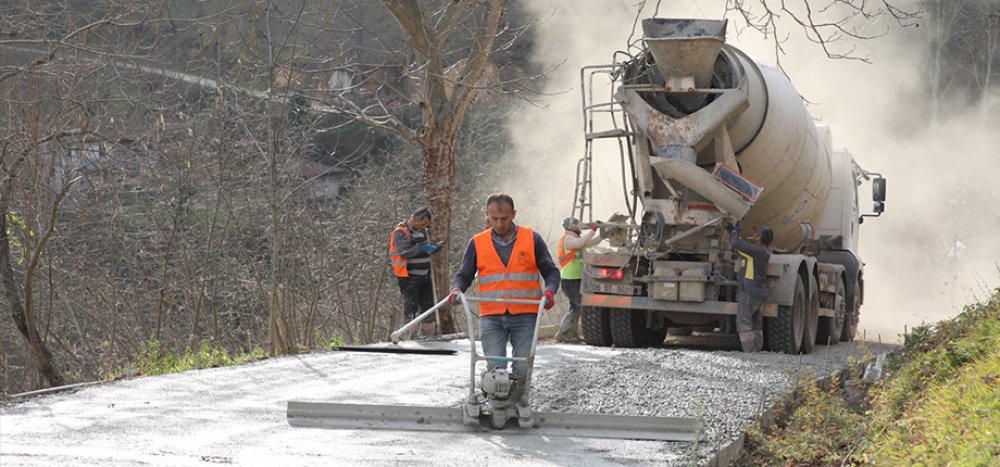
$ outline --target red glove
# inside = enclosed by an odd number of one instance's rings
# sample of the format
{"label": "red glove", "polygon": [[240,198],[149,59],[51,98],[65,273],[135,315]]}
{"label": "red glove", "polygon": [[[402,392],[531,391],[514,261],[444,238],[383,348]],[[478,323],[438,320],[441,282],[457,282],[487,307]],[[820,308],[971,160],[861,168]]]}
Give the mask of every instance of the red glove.
{"label": "red glove", "polygon": [[593,231],[597,231],[599,227],[596,225],[595,225],[591,227],[592,232]]}
{"label": "red glove", "polygon": [[458,305],[459,303],[457,297],[458,294],[463,293],[458,289],[453,289],[450,293],[448,297],[448,300],[449,304],[454,305]]}
{"label": "red glove", "polygon": [[553,292],[549,290],[545,290],[543,294],[545,300],[544,309],[549,310],[554,307],[555,301]]}

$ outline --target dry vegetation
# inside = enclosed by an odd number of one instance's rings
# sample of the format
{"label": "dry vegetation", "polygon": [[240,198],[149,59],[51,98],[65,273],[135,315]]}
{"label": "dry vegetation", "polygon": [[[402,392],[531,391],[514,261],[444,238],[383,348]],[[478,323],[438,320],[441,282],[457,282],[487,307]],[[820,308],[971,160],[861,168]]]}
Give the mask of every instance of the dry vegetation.
{"label": "dry vegetation", "polygon": [[[351,112],[363,112],[408,124],[419,116],[410,77],[388,59],[400,50],[382,50],[383,43],[398,43],[384,9],[350,1],[331,8],[306,2],[198,2],[179,12],[175,2],[68,2],[10,2],[1,7],[0,76],[0,213],[0,261],[5,317],[0,323],[0,380],[5,393],[117,375],[145,359],[224,351],[228,354],[289,353],[321,347],[332,341],[367,342],[384,339],[399,321],[398,294],[385,254],[391,227],[426,200],[422,184],[424,164],[418,148]],[[490,105],[468,116],[456,144],[463,155],[454,168],[457,179],[469,182],[497,159],[507,104],[501,92],[482,96]],[[488,188],[465,183],[448,189],[456,201],[454,225],[440,228],[466,237],[480,222],[477,215],[467,222]]]}
{"label": "dry vegetation", "polygon": [[738,465],[996,465],[1000,457],[1000,330],[1000,289],[996,289],[988,302],[969,306],[957,318],[916,328],[906,337],[903,351],[886,361],[885,378],[868,385],[861,380],[861,365],[839,386],[824,390],[811,383],[798,387],[794,400],[778,409],[776,424],[763,429],[756,427],[749,432],[750,449]]}
{"label": "dry vegetation", "polygon": [[[0,3],[0,305],[0,386],[4,393],[113,376],[150,360],[202,353],[225,357],[198,359],[197,365],[224,364],[237,356],[295,352],[320,347],[331,341],[367,342],[384,338],[398,321],[398,296],[384,255],[390,227],[420,203],[447,207],[432,230],[434,237],[454,236],[450,256],[456,261],[465,239],[481,224],[480,205],[491,186],[481,181],[502,162],[506,147],[505,121],[513,100],[530,96],[542,70],[529,62],[531,21],[515,3],[426,1],[423,21],[433,26],[436,49],[420,45],[420,28],[406,23],[407,2],[349,0],[336,3],[287,0],[173,2],[162,0],[41,0]],[[761,2],[727,2],[753,26],[768,29],[769,13],[748,10]],[[852,12],[852,23],[876,18],[867,1],[836,1]],[[489,61],[482,61],[482,32],[493,30]],[[970,73],[985,90],[992,70]],[[839,30],[820,25],[803,27],[814,32]],[[491,25],[497,7],[505,9],[499,23]],[[426,136],[438,127],[439,140]]]}

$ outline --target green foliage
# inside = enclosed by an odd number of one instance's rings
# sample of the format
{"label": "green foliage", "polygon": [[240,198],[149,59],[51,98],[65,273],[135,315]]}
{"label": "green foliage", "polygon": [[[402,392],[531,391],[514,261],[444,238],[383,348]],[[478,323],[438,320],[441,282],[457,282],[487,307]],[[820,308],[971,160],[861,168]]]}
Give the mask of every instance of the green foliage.
{"label": "green foliage", "polygon": [[237,365],[260,359],[266,358],[266,353],[260,349],[255,349],[248,354],[241,354],[233,356],[222,346],[205,341],[201,343],[197,352],[185,352],[179,353],[174,350],[164,351],[159,341],[150,340],[136,358],[134,365],[142,375],[155,375],[179,372],[195,369],[211,368]]}
{"label": "green foliage", "polygon": [[906,415],[896,421],[879,437],[874,439],[872,451],[865,458],[876,465],[901,465],[914,464],[937,465],[997,465],[1000,461],[1000,351],[995,350],[975,363],[967,366],[951,380],[936,382],[928,387]]}
{"label": "green foliage", "polygon": [[[740,460],[739,465],[1000,465],[1000,382],[1000,289],[996,289],[989,303],[967,307],[959,316],[947,321],[917,327],[905,339],[903,352],[886,365],[889,376],[869,389],[869,397],[862,408],[851,402],[850,392],[839,389],[821,390],[811,382],[797,388],[796,395],[788,405],[776,407],[776,423],[767,429],[754,428],[748,431],[748,453]],[[852,379],[844,386],[855,390],[861,383]]]}
{"label": "green foliage", "polygon": [[22,238],[32,238],[35,234],[33,230],[29,229],[23,220],[13,212],[7,212],[8,225],[12,227],[7,227],[6,235],[9,240],[11,247],[11,251],[20,253],[17,260],[17,264],[23,264],[25,258],[28,254],[27,247]]}
{"label": "green foliage", "polygon": [[327,336],[321,335],[319,330],[317,328],[314,339],[316,348],[327,349],[338,347],[345,345],[346,341],[338,332]]}
{"label": "green foliage", "polygon": [[838,465],[844,457],[845,450],[864,434],[864,412],[857,407],[849,403],[839,387],[826,390],[811,382],[798,387],[791,403],[776,409],[776,423],[765,429],[755,428],[748,432],[749,450],[740,465],[778,464],[783,465]]}
{"label": "green foliage", "polygon": [[303,94],[296,93],[289,101],[288,121],[293,126],[298,127],[304,125],[307,121],[309,107],[309,103]]}
{"label": "green foliage", "polygon": [[944,382],[955,378],[966,365],[983,357],[986,353],[1000,344],[1000,291],[989,304],[968,308],[956,318],[929,326],[924,330],[919,327],[914,330],[920,337],[910,339],[905,359],[900,362],[896,377],[881,387],[879,405],[881,409],[875,420],[876,425],[887,426],[900,417],[913,401],[914,394],[920,392],[930,384]]}
{"label": "green foliage", "polygon": [[876,391],[869,429],[871,442],[863,456],[864,460],[888,465],[903,464],[917,460],[935,465],[988,465],[985,460],[991,456],[1000,456],[1000,402],[1000,385],[997,381],[1000,374],[1000,312],[1000,289],[988,304],[968,308],[954,319],[936,324],[921,342],[915,344],[896,375]]}

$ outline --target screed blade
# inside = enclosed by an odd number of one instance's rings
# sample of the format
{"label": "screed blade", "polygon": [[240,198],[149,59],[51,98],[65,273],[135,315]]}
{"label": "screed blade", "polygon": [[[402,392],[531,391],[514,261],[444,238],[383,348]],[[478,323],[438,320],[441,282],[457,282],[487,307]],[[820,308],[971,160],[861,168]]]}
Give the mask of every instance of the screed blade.
{"label": "screed blade", "polygon": [[481,418],[479,426],[468,426],[463,423],[463,408],[453,408],[418,406],[347,404],[288,401],[287,418],[290,426],[361,430],[368,429],[418,431],[464,432],[468,433],[487,432],[494,434],[530,434],[534,435],[665,441],[692,441],[696,439],[697,425],[694,418],[627,416],[596,414],[568,414],[541,412],[533,413],[537,428],[520,428],[513,418],[503,430],[495,430],[490,427],[486,417]]}

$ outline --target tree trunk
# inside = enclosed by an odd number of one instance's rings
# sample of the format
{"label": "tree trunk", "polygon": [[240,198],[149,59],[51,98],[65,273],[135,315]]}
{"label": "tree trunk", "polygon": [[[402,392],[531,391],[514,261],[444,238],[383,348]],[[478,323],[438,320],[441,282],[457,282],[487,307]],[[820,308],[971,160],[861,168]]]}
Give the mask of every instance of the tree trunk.
{"label": "tree trunk", "polygon": [[53,363],[52,355],[40,338],[33,319],[32,311],[26,308],[21,300],[11,264],[10,245],[10,239],[8,235],[7,215],[9,211],[6,201],[9,197],[5,195],[1,198],[5,201],[0,203],[0,274],[6,298],[11,307],[12,317],[19,331],[25,339],[38,371],[52,387],[64,385],[64,379]]}
{"label": "tree trunk", "polygon": [[[450,252],[451,234],[450,236],[455,177],[454,172],[454,136],[446,133],[458,130],[454,129],[430,131],[419,139],[426,161],[423,178],[424,191],[427,195],[429,205],[434,217],[431,226],[431,238],[444,240],[442,251]],[[436,301],[443,299],[449,293],[451,280],[449,255],[444,254],[432,256],[432,277],[435,287]],[[439,312],[441,323],[440,332],[445,334],[457,332],[454,316],[450,308],[446,307]]]}

